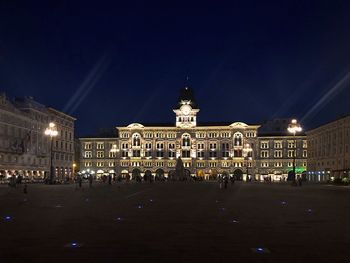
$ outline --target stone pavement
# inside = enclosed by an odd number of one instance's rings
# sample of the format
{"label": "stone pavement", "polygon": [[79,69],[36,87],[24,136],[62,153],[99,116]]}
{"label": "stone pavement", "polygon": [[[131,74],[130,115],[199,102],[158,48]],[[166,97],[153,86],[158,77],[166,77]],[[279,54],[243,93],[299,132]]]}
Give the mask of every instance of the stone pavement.
{"label": "stone pavement", "polygon": [[324,185],[305,185],[301,187],[293,187],[289,185],[249,183],[237,183],[221,191],[216,183],[199,182],[185,183],[151,183],[110,185],[96,184],[90,190],[85,183],[82,189],[76,190],[76,185],[28,185],[28,195],[23,194],[21,189],[12,189],[0,185],[0,262],[172,262],[347,262],[350,255],[350,188]]}

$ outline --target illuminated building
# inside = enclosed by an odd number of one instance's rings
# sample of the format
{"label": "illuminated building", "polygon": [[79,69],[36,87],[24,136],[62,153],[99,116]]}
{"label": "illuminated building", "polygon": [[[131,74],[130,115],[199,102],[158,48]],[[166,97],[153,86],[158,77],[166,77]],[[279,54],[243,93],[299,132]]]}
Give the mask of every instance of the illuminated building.
{"label": "illuminated building", "polygon": [[36,180],[42,180],[48,173],[50,169],[50,145],[48,136],[43,133],[51,121],[55,124],[58,134],[53,140],[53,165],[55,168],[55,179],[61,179],[72,174],[72,169],[74,149],[74,118],[52,108],[43,105],[35,101],[30,97],[20,98],[10,101],[4,94],[0,94],[0,178],[5,179],[13,175],[21,175],[26,178]]}
{"label": "illuminated building", "polygon": [[[125,178],[147,177],[152,176],[159,179],[166,177],[171,177],[175,169],[177,158],[181,157],[186,175],[206,179],[214,179],[219,175],[235,176],[239,180],[263,180],[267,178],[279,181],[287,178],[288,173],[291,169],[290,164],[294,159],[289,151],[297,152],[296,164],[303,167],[296,170],[299,174],[306,170],[306,139],[304,135],[294,137],[287,134],[275,134],[271,136],[265,133],[262,137],[258,136],[260,125],[249,125],[243,122],[221,123],[199,123],[197,117],[200,110],[195,100],[191,89],[187,87],[181,91],[177,106],[173,109],[175,116],[175,124],[152,125],[133,123],[125,127],[117,127],[117,137],[80,138],[81,150],[81,158],[80,162],[81,172],[85,173],[93,171],[98,176],[112,174],[120,175]],[[296,150],[294,141],[296,141]]]}
{"label": "illuminated building", "polygon": [[329,179],[350,177],[350,116],[346,116],[318,127],[307,132],[309,150],[308,159],[308,176],[311,180],[324,181]]}

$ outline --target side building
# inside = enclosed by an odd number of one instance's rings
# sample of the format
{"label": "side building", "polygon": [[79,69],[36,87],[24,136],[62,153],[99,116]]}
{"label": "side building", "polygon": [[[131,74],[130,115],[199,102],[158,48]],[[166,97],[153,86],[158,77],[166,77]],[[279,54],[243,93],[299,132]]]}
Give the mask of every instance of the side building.
{"label": "side building", "polygon": [[309,169],[308,173],[316,180],[326,181],[327,180],[332,180],[335,178],[339,178],[350,177],[350,116],[343,117],[311,130],[307,132],[309,147],[308,163]]}
{"label": "side building", "polygon": [[[28,179],[35,181],[40,181],[47,177],[50,171],[51,159],[51,151],[50,138],[44,134],[45,129],[47,128],[50,122],[54,122],[58,131],[58,136],[53,141],[53,148],[54,154],[58,153],[60,157],[56,162],[54,158],[52,165],[56,167],[55,177],[59,180],[72,175],[72,158],[71,154],[74,150],[73,137],[74,139],[74,118],[56,110],[45,106],[35,101],[31,97],[17,98],[13,100],[9,100],[5,94],[0,94],[0,175],[1,179],[6,179],[14,175],[16,176],[20,175]],[[60,141],[64,141],[63,145]]]}

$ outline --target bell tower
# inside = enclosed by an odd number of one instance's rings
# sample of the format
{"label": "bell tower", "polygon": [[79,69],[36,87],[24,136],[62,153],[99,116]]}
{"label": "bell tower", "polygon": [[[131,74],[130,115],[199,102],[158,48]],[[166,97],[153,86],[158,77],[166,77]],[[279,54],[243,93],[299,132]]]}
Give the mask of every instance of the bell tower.
{"label": "bell tower", "polygon": [[196,127],[197,123],[197,114],[199,111],[199,109],[194,99],[193,91],[188,87],[186,87],[180,90],[180,94],[177,106],[172,110],[175,112],[176,116],[176,127],[185,128],[187,128]]}

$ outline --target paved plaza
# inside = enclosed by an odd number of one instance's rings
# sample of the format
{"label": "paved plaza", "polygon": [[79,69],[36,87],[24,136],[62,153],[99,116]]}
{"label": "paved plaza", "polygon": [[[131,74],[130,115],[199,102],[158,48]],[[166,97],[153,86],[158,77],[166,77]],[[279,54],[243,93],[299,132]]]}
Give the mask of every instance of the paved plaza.
{"label": "paved plaza", "polygon": [[76,189],[76,185],[28,185],[28,194],[24,194],[22,188],[12,189],[4,185],[0,185],[0,243],[1,263],[6,262],[347,262],[350,255],[350,187],[322,185],[304,185],[300,187],[293,187],[289,185],[237,182],[226,189],[219,189],[218,184],[205,182],[164,183],[126,183],[110,185],[97,183],[90,189],[85,183],[82,189]]}

